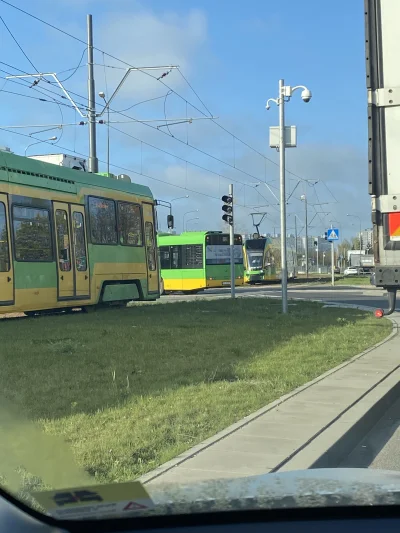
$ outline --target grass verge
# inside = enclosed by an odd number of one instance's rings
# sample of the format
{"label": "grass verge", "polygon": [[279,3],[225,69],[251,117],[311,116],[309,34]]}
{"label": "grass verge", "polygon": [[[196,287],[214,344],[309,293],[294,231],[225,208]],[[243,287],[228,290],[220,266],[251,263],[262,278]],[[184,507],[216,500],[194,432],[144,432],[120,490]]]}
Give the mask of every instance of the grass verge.
{"label": "grass verge", "polygon": [[339,278],[336,282],[335,280],[335,284],[340,285],[355,285],[370,286],[371,288],[375,287],[370,283],[370,276],[348,276],[350,277],[345,277]]}
{"label": "grass verge", "polygon": [[[391,328],[389,320],[377,321],[370,315],[354,309],[323,308],[320,304],[309,302],[291,303],[289,316],[280,315],[280,300],[242,298],[234,300],[198,301],[154,306],[143,306],[81,314],[0,321],[0,334],[2,339],[0,385],[2,399],[0,406],[3,454],[46,484],[52,485],[57,473],[74,472],[71,461],[78,464],[81,472],[98,482],[127,481],[141,475],[266,404],[337,365],[387,336]],[[27,434],[21,421],[19,437],[15,422],[21,414],[37,423]],[[4,406],[10,404],[19,415],[11,416]],[[60,446],[61,438],[72,458]],[[38,438],[38,426],[43,437]]]}

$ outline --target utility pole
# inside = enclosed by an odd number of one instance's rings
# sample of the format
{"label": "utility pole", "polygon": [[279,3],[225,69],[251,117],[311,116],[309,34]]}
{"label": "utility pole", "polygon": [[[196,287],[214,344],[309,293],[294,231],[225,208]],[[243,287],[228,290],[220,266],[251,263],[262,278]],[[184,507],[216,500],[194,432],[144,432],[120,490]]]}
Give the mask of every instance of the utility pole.
{"label": "utility pole", "polygon": [[[331,283],[333,287],[335,285],[334,270],[335,266],[334,268],[334,241],[331,241]],[[331,222],[331,224],[331,230],[333,227]]]}
{"label": "utility pole", "polygon": [[305,251],[306,271],[306,281],[308,281],[309,273],[308,252],[308,215],[307,202],[307,198],[305,194],[301,196],[301,201],[302,199],[305,203],[305,241],[306,239],[305,247]]}
{"label": "utility pole", "polygon": [[294,274],[297,275],[298,259],[298,244],[297,225],[297,215],[294,215],[295,229],[295,270]]}
{"label": "utility pole", "polygon": [[92,15],[88,14],[87,17],[87,48],[88,70],[88,115],[89,137],[89,148],[88,171],[92,173],[98,172],[98,164],[96,144],[96,120],[95,85],[94,74],[93,51]]}

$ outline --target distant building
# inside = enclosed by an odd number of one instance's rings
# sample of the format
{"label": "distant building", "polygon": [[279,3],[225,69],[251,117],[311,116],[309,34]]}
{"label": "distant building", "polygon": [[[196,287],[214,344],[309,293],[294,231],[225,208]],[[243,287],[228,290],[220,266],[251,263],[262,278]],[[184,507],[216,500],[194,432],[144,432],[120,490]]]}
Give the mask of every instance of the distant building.
{"label": "distant building", "polygon": [[360,238],[361,242],[361,249],[363,250],[367,250],[372,248],[373,244],[373,230],[371,229],[366,229],[361,232],[361,233],[358,234],[358,238]]}

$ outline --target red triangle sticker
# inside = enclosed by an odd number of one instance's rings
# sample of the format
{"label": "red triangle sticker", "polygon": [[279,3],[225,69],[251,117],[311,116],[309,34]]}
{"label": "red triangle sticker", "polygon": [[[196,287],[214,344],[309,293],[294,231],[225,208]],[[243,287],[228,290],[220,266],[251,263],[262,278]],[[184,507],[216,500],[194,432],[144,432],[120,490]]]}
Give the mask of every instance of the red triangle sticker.
{"label": "red triangle sticker", "polygon": [[144,505],[139,504],[135,502],[131,501],[124,507],[123,511],[134,510],[142,509],[146,509],[147,507]]}

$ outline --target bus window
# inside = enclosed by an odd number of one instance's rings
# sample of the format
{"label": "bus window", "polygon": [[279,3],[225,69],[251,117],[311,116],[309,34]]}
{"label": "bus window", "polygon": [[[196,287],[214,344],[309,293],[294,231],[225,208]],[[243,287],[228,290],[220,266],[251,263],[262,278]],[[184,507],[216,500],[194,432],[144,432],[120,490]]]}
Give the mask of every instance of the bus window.
{"label": "bus window", "polygon": [[15,249],[15,257],[17,261],[26,261],[49,262],[53,260],[51,241],[51,234],[49,214],[48,210],[28,207],[13,206],[13,225]]}
{"label": "bus window", "polygon": [[159,246],[160,259],[160,263],[161,269],[162,269],[166,270],[171,268],[171,260],[170,247],[168,246],[161,246],[160,248]]}
{"label": "bus window", "polygon": [[4,203],[0,202],[0,272],[8,272],[10,269],[9,250],[8,237],[6,216],[6,212]]}
{"label": "bus window", "polygon": [[180,263],[180,246],[171,246],[171,268],[174,269],[179,269],[181,268]]}
{"label": "bus window", "polygon": [[203,269],[203,247],[200,243],[200,245],[186,245],[182,246],[182,268],[193,269]]}

